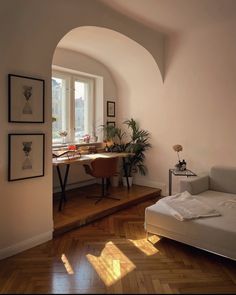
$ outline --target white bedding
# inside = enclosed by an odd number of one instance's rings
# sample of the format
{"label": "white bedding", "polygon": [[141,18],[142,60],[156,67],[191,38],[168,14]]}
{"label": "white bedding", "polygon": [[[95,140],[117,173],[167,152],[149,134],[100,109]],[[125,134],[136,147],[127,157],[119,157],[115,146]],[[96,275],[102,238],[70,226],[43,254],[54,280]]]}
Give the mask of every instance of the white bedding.
{"label": "white bedding", "polygon": [[219,216],[222,214],[221,213],[203,202],[196,196],[191,195],[188,191],[184,191],[184,192],[174,195],[163,198],[158,201],[158,205],[159,204],[166,206],[172,216],[181,221],[193,219],[198,218],[205,218],[215,216]]}
{"label": "white bedding", "polygon": [[167,207],[160,202],[146,208],[145,215],[145,228],[148,232],[160,235],[210,251],[236,260],[236,206],[232,206],[226,205],[230,199],[230,204],[235,203],[236,199],[235,194],[231,194],[208,190],[208,191],[202,193],[195,196],[209,206],[220,212],[221,216],[206,218],[193,219],[193,220],[180,221],[173,217]]}

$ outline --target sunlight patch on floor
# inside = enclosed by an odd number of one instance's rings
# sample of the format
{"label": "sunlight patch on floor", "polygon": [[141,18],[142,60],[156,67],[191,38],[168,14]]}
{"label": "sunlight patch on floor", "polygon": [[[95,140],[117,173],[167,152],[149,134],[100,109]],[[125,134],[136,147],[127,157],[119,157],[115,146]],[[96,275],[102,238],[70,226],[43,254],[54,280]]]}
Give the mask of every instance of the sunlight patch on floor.
{"label": "sunlight patch on floor", "polygon": [[73,275],[74,273],[73,269],[68,260],[65,254],[62,254],[61,259],[68,274]]}
{"label": "sunlight patch on floor", "polygon": [[152,237],[152,241],[156,241],[154,243],[147,240],[146,238],[133,240],[131,239],[129,239],[130,242],[141,251],[148,256],[154,255],[155,254],[159,252],[159,251],[153,244],[159,241],[160,239],[158,237],[154,239],[154,237]]}
{"label": "sunlight patch on floor", "polygon": [[86,255],[88,260],[94,268],[99,276],[105,284],[106,286],[110,286],[116,282],[130,272],[136,268],[134,264],[129,260],[130,259],[116,247],[113,242],[107,242],[99,257],[89,254]]}
{"label": "sunlight patch on floor", "polygon": [[156,235],[149,234],[148,236],[148,240],[147,241],[152,244],[154,245],[155,244],[159,242],[159,241],[163,238]]}

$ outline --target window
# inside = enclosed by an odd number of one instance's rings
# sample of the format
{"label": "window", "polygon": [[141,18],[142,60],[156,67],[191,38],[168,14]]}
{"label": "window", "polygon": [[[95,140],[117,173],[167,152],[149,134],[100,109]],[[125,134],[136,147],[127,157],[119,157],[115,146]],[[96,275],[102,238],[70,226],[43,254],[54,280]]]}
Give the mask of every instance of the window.
{"label": "window", "polygon": [[[86,134],[93,134],[94,132],[93,128],[94,124],[94,79],[89,77],[71,74],[57,71],[53,71],[52,80],[52,116],[57,119],[53,123],[53,143],[72,142],[79,142],[82,137]],[[63,137],[63,133],[68,135]]]}

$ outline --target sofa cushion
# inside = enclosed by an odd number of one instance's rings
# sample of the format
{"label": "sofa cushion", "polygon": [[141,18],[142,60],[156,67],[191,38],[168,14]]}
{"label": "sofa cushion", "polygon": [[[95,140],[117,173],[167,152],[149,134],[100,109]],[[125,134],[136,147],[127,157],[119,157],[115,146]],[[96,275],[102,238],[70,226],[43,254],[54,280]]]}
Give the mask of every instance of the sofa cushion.
{"label": "sofa cushion", "polygon": [[218,191],[222,192],[231,193],[236,193],[236,167],[217,166],[213,166],[210,171],[210,190]]}
{"label": "sofa cushion", "polygon": [[207,175],[200,175],[202,176],[198,176],[188,177],[184,179],[180,180],[180,192],[188,191],[190,194],[195,195],[205,191],[209,189],[209,176]]}

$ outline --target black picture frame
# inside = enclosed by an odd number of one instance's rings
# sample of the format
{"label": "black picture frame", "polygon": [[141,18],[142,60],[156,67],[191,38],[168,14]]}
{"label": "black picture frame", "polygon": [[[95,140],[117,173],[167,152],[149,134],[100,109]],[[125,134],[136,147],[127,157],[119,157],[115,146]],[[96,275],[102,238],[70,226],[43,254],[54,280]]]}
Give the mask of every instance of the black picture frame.
{"label": "black picture frame", "polygon": [[12,133],[8,135],[8,181],[14,181],[32,178],[40,177],[44,176],[45,164],[45,133]]}
{"label": "black picture frame", "polygon": [[114,121],[107,121],[107,126],[111,126],[115,127],[116,126],[116,122]]}
{"label": "black picture frame", "polygon": [[8,74],[8,121],[14,123],[44,123],[45,119],[45,112],[44,108],[45,100],[45,80],[32,77],[25,76],[12,74]]}
{"label": "black picture frame", "polygon": [[107,117],[115,117],[115,102],[113,101],[107,101]]}

